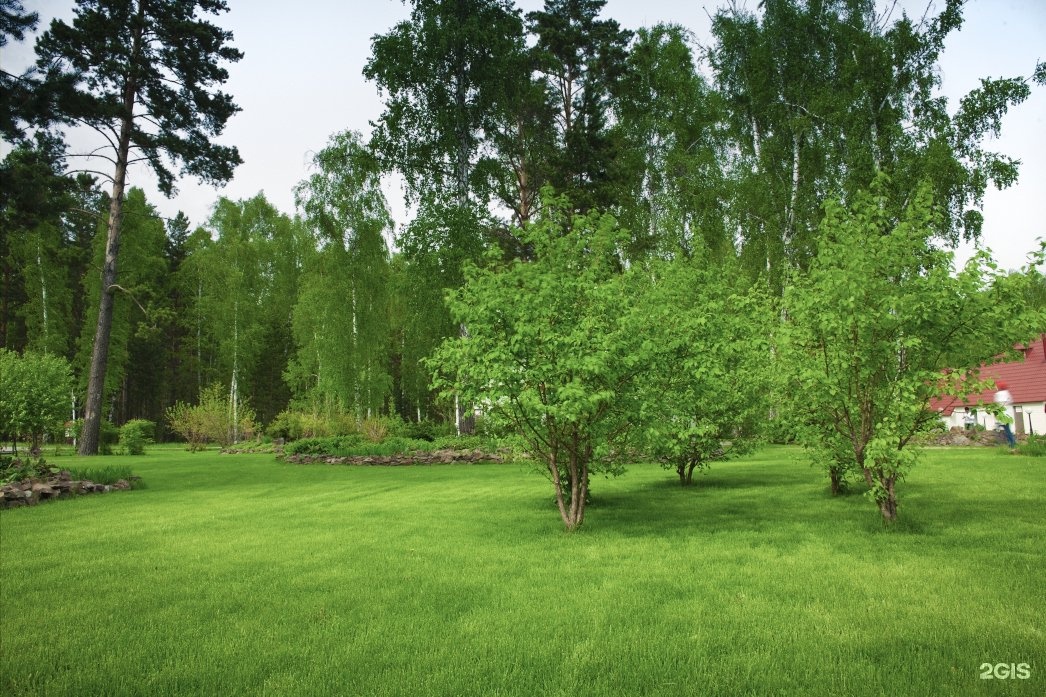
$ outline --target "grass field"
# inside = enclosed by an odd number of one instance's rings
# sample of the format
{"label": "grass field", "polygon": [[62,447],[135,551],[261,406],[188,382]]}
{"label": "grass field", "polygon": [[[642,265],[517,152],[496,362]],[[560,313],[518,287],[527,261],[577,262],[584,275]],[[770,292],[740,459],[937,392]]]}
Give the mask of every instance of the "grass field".
{"label": "grass field", "polygon": [[[380,468],[281,465],[270,455],[228,456],[155,448],[143,457],[99,458],[134,467],[148,488],[0,512],[0,694],[9,695],[972,695],[1046,694],[1046,461],[993,450],[930,450],[901,491],[901,522],[885,531],[872,504],[859,496],[830,499],[824,482],[795,449],[776,448],[714,469],[686,491],[667,470],[636,465],[622,479],[593,481],[595,498],[579,534],[563,534],[549,484],[525,465],[489,465]],[[985,663],[1028,664],[1028,678],[981,679]],[[71,456],[54,458],[61,467],[84,462]]]}

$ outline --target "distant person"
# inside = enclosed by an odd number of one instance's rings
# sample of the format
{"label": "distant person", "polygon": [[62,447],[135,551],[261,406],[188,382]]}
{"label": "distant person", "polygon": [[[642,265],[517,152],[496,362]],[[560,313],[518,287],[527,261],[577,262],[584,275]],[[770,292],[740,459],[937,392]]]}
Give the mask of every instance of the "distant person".
{"label": "distant person", "polygon": [[1000,421],[1003,427],[1004,433],[1011,448],[1016,447],[1016,442],[1014,434],[1011,427],[1012,418],[1010,414],[1010,408],[1013,403],[1012,396],[1008,389],[1007,383],[1000,380],[997,384],[998,389],[994,399],[995,403],[1001,406],[1003,415]]}

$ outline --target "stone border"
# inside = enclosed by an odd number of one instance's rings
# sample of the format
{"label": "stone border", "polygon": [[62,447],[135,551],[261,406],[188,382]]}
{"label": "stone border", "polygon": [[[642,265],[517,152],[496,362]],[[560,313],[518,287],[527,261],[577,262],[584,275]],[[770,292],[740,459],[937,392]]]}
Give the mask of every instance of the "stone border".
{"label": "stone border", "polygon": [[340,456],[295,454],[282,457],[284,461],[294,464],[319,464],[373,466],[400,466],[460,463],[504,463],[504,459],[502,455],[488,453],[481,450],[464,450],[443,449],[430,452],[418,451],[386,456]]}
{"label": "stone border", "polygon": [[[73,480],[69,470],[63,470],[56,474],[44,478],[34,477],[9,483],[0,487],[0,508],[10,508],[35,505],[43,501],[85,494],[104,493],[130,489],[132,485],[130,481],[121,479],[111,485],[98,483],[88,480]],[[132,476],[130,480],[140,480],[139,476]]]}

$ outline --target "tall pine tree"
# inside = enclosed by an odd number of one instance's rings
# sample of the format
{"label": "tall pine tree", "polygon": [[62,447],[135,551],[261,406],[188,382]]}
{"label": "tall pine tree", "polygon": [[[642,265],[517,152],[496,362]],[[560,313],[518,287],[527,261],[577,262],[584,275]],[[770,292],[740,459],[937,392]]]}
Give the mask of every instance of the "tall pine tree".
{"label": "tall pine tree", "polygon": [[227,11],[224,0],[78,0],[72,25],[56,19],[37,43],[38,67],[45,72],[45,82],[59,90],[58,115],[64,122],[89,126],[99,134],[110,150],[112,191],[98,315],[90,367],[81,454],[96,454],[112,324],[125,188],[129,164],[146,162],[157,176],[162,193],[171,194],[176,176],[170,167],[180,165],[182,172],[216,183],[228,181],[240,159],[237,149],[211,141],[221,134],[228,119],[238,110],[231,97],[217,89],[229,76],[222,64],[239,60],[243,54],[229,44],[233,35],[201,17]]}

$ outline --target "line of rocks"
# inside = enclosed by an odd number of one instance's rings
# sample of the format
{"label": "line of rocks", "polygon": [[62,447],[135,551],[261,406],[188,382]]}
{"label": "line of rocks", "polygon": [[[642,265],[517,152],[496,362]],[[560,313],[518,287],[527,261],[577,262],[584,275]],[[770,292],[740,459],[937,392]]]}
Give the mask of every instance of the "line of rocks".
{"label": "line of rocks", "polygon": [[0,487],[0,508],[9,508],[35,505],[39,502],[68,496],[99,493],[131,489],[131,483],[127,480],[121,479],[112,484],[102,484],[87,480],[73,480],[70,471],[64,470],[58,473],[44,478],[33,477],[9,483]]}
{"label": "line of rocks", "polygon": [[489,453],[481,450],[464,450],[443,449],[429,452],[418,451],[385,456],[340,456],[295,454],[284,456],[285,461],[295,464],[326,464],[392,466],[425,465],[459,463],[500,463],[505,461],[501,455]]}

